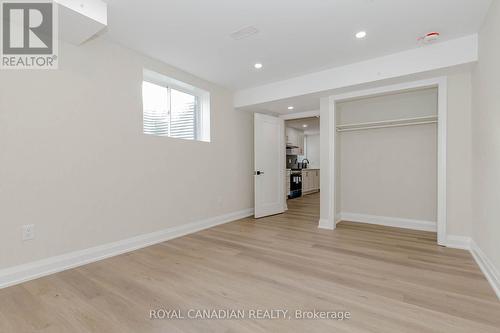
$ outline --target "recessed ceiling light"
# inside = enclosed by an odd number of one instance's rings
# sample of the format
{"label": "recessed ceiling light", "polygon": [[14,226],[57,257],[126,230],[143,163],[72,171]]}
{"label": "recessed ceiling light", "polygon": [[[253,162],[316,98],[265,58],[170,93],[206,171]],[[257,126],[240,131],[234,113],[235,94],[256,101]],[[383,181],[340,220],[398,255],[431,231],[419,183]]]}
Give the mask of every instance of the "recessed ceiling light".
{"label": "recessed ceiling light", "polygon": [[307,128],[309,126],[307,124],[303,124],[302,126],[303,128]]}
{"label": "recessed ceiling light", "polygon": [[261,69],[263,67],[262,63],[257,63],[253,65],[255,66],[254,67],[257,69]]}
{"label": "recessed ceiling light", "polygon": [[294,106],[290,106],[289,105],[288,110],[293,110],[294,108]]}
{"label": "recessed ceiling light", "polygon": [[367,35],[366,31],[359,31],[361,32],[356,33],[356,38],[361,39],[365,38]]}

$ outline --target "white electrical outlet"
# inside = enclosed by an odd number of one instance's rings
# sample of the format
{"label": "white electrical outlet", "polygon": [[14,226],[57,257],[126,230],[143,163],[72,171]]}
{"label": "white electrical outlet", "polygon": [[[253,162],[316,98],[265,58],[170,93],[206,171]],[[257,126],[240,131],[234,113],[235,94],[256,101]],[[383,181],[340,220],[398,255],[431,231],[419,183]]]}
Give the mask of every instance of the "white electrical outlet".
{"label": "white electrical outlet", "polygon": [[22,240],[24,241],[31,240],[35,238],[35,225],[33,224],[29,224],[31,225],[26,225],[22,226]]}

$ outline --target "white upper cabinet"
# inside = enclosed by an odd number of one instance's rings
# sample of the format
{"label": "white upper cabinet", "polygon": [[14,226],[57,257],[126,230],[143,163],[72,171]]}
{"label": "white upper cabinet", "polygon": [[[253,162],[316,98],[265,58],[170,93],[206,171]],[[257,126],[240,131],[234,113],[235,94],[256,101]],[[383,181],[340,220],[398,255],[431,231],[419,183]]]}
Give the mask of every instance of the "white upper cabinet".
{"label": "white upper cabinet", "polygon": [[297,132],[295,129],[287,127],[285,131],[286,135],[286,142],[287,146],[293,146],[297,139]]}
{"label": "white upper cabinet", "polygon": [[287,146],[296,147],[296,151],[297,155],[302,155],[304,152],[304,136],[303,132],[300,131],[293,128],[286,128],[286,142]]}

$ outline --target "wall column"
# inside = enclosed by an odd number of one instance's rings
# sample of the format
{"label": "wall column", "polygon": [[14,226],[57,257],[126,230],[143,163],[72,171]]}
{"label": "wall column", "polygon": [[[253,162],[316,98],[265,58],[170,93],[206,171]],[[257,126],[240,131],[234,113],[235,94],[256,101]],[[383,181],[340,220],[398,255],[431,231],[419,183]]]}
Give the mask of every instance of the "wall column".
{"label": "wall column", "polygon": [[321,99],[320,106],[320,167],[321,171],[320,186],[320,215],[319,228],[331,230],[335,229],[335,187],[335,136],[335,101],[333,97],[326,97]]}

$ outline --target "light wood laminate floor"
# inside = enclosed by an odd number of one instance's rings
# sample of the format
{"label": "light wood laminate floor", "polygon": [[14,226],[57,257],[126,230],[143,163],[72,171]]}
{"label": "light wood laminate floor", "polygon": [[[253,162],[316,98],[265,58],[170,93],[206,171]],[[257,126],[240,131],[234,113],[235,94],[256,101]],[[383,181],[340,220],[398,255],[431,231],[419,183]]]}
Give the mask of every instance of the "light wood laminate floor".
{"label": "light wood laminate floor", "polygon": [[[342,222],[336,231],[318,230],[319,193],[288,202],[290,208],[285,214],[258,220],[246,219],[210,229],[154,246],[12,287],[0,290],[0,332],[121,332],[419,332],[500,332],[500,304],[472,257],[467,251],[443,248],[436,245],[436,235],[432,233]],[[175,309],[268,309],[349,311],[353,317],[347,321],[316,320],[149,320],[150,308]]]}

